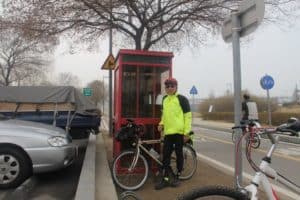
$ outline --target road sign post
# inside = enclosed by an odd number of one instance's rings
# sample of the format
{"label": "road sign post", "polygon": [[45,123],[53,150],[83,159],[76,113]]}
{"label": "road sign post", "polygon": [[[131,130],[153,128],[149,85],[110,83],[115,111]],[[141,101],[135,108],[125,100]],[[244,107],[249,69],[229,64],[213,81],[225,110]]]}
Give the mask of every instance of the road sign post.
{"label": "road sign post", "polygon": [[266,75],[261,78],[260,83],[261,87],[265,90],[267,91],[267,97],[268,113],[268,119],[269,125],[272,125],[271,114],[271,108],[270,97],[269,90],[272,89],[275,83],[273,78],[270,76],[266,74]]}
{"label": "road sign post", "polygon": [[[222,27],[222,36],[225,42],[232,42],[233,52],[233,60],[234,82],[234,118],[235,126],[238,126],[240,124],[241,116],[241,81],[240,46],[240,37],[246,36],[254,31],[261,22],[263,18],[265,8],[264,4],[264,0],[243,0],[237,10],[232,12],[230,17],[225,20]],[[242,143],[238,143],[238,139],[242,136],[241,130],[237,130],[240,131],[235,135],[238,135],[235,144],[235,149],[238,149],[237,156],[235,156],[235,185],[238,189],[242,182]]]}
{"label": "road sign post", "polygon": [[101,68],[107,70],[109,70],[109,133],[111,136],[112,132],[112,71],[116,66],[115,59],[113,55],[112,54],[112,29],[110,28],[109,50],[110,54],[109,55],[106,59]]}
{"label": "road sign post", "polygon": [[190,88],[190,93],[192,96],[192,103],[194,109],[195,104],[194,100],[194,96],[198,94],[198,92],[195,86],[193,85],[191,89]]}

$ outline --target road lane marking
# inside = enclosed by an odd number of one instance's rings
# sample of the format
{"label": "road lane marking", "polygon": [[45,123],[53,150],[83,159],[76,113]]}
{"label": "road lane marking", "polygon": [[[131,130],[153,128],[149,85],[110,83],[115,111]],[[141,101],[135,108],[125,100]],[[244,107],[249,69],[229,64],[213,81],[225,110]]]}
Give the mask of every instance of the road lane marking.
{"label": "road lane marking", "polygon": [[228,141],[225,141],[214,137],[206,136],[202,136],[204,135],[200,136],[201,137],[215,141],[227,144],[229,144],[233,145],[233,143]]}
{"label": "road lane marking", "polygon": [[[199,127],[200,128],[196,128],[195,130],[199,130],[200,131],[201,129],[204,130],[211,132],[212,131],[215,133],[230,134],[231,136],[232,132],[230,132],[223,130],[224,131],[212,129],[210,128],[211,129],[207,128]],[[300,145],[295,143],[293,143],[282,141],[280,139],[280,143],[282,144],[286,144],[291,146],[300,147]],[[268,140],[270,139],[262,138],[260,139],[264,140]],[[282,136],[279,134],[275,134],[275,136],[277,135]]]}
{"label": "road lane marking", "polygon": [[300,156],[300,149],[298,148],[281,148],[277,149],[277,151],[285,155],[287,155]]}
{"label": "road lane marking", "polygon": [[[275,156],[289,160],[294,160],[292,161],[300,162],[300,158],[296,158],[291,156],[285,155],[287,154],[278,153],[274,152],[273,155]],[[234,147],[234,143],[232,142],[225,141],[214,137],[201,135],[200,137],[206,138],[211,140],[223,143],[233,145]],[[260,153],[267,154],[268,151],[259,149],[255,149],[255,151],[262,152]],[[198,138],[197,136],[196,138]]]}

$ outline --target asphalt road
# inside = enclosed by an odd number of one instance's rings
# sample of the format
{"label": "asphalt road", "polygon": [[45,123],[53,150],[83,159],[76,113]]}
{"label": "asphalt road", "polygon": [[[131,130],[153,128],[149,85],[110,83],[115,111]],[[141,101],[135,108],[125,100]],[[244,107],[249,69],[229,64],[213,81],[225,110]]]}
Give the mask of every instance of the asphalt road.
{"label": "asphalt road", "polygon": [[14,189],[8,190],[4,190],[0,191],[0,200],[41,200],[39,199],[48,200],[69,200],[74,199],[77,187],[82,165],[85,153],[85,148],[79,148],[79,152],[78,159],[70,166],[64,169],[52,172],[44,173],[35,175],[29,179],[29,183],[30,182],[29,186],[21,187]]}
{"label": "asphalt road", "polygon": [[[204,128],[194,127],[195,135],[195,141],[194,146],[197,152],[205,156],[213,159],[223,164],[229,168],[234,169],[234,145],[231,139],[231,133]],[[282,174],[290,179],[299,185],[300,175],[298,171],[300,164],[300,145],[282,142],[280,142],[275,152],[272,157],[272,167]],[[270,141],[266,139],[262,139],[261,147],[258,149],[253,151],[252,155],[253,159],[258,166],[261,160],[266,154],[270,146]],[[244,172],[250,175],[254,175],[254,172],[247,161],[243,154],[243,166],[242,168]],[[280,186],[277,182],[276,184]]]}

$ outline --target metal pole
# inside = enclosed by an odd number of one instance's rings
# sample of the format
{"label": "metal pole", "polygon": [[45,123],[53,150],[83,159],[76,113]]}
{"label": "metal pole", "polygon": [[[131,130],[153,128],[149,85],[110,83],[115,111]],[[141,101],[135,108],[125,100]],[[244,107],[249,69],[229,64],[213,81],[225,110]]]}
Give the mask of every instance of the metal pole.
{"label": "metal pole", "polygon": [[268,110],[268,119],[269,125],[272,125],[271,116],[271,106],[270,99],[269,90],[267,90],[267,96]]}
{"label": "metal pole", "polygon": [[[112,135],[112,69],[109,69],[109,134]],[[110,0],[110,7],[111,5],[110,11],[111,9],[110,21],[111,21],[109,33],[109,53],[111,56],[112,52],[112,0]]]}
{"label": "metal pole", "polygon": [[193,111],[195,111],[195,101],[194,96],[195,96],[194,94],[192,98],[193,104]]}
{"label": "metal pole", "polygon": [[[232,37],[233,55],[233,59],[234,87],[234,118],[235,126],[238,126],[240,124],[241,116],[241,73],[240,52],[240,38],[239,34],[240,28],[240,22],[238,16],[238,12],[233,10],[232,15],[232,26],[233,24],[232,33]],[[238,150],[237,155],[234,159],[235,159],[235,186],[236,188],[240,186],[242,182],[242,151],[241,153],[242,147],[242,143],[238,143],[238,141],[242,134],[240,129],[236,129],[237,132],[235,140],[235,151]]]}
{"label": "metal pole", "polygon": [[105,100],[104,102],[105,90],[104,77],[103,75],[103,92],[102,90],[103,94],[102,105],[102,113],[104,116],[104,106]]}

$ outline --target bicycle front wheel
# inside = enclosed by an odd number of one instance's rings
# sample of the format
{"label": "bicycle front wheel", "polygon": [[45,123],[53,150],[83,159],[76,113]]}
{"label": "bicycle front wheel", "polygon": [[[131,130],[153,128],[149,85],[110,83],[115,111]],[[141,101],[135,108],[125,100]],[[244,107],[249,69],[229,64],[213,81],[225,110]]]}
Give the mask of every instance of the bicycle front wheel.
{"label": "bicycle front wheel", "polygon": [[134,165],[133,167],[136,154],[135,151],[129,150],[123,152],[114,159],[112,168],[112,172],[113,178],[116,184],[121,188],[125,190],[136,190],[140,188],[146,181],[148,174],[149,170],[147,162],[144,156],[140,154],[137,159],[135,166]]}
{"label": "bicycle front wheel", "polygon": [[[197,157],[196,153],[192,147],[191,145],[185,144],[183,147],[183,169],[180,176],[179,175],[179,179],[184,180],[190,179],[194,174],[196,172],[197,166]],[[176,161],[176,155],[174,151],[171,157],[171,167],[174,172],[178,171],[177,170]]]}
{"label": "bicycle front wheel", "polygon": [[210,199],[217,200],[249,200],[249,199],[246,194],[242,193],[241,191],[235,190],[235,189],[222,186],[208,186],[201,188],[197,188],[185,193],[184,193],[178,197],[178,200],[212,200]]}
{"label": "bicycle front wheel", "polygon": [[249,136],[247,139],[247,141],[246,145],[248,146],[250,142],[252,148],[256,149],[259,148],[261,143],[260,138],[255,132],[253,136]]}

